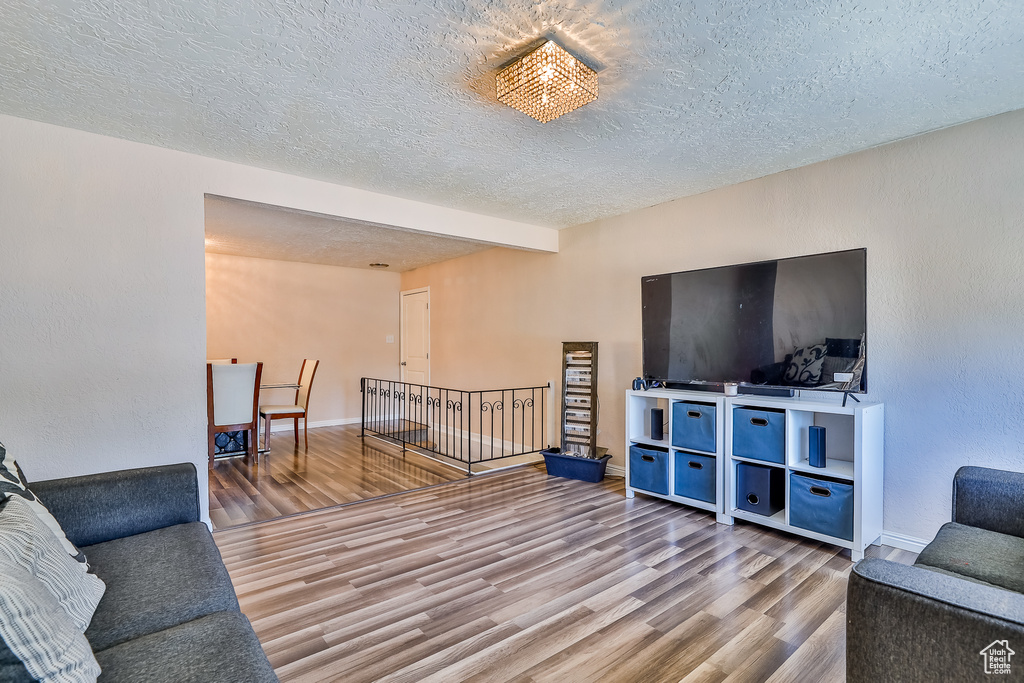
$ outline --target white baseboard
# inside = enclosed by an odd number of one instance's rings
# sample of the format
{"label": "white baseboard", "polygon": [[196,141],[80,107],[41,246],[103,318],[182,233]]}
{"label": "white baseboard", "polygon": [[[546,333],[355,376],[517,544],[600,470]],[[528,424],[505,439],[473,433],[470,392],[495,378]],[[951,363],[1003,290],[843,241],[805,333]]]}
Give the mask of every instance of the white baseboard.
{"label": "white baseboard", "polygon": [[928,543],[929,541],[901,534],[883,531],[881,538],[881,544],[916,553],[920,553]]}
{"label": "white baseboard", "polygon": [[[308,427],[310,429],[318,427],[346,425],[351,424],[357,424],[361,422],[361,417],[348,418],[329,420],[313,421],[309,422]],[[292,432],[294,424],[290,418],[272,421],[271,433],[286,432]],[[261,424],[265,421],[260,420]],[[302,428],[300,423],[300,429]]]}
{"label": "white baseboard", "polygon": [[626,471],[624,467],[608,464],[606,467],[606,473],[608,476],[621,477],[625,477]]}

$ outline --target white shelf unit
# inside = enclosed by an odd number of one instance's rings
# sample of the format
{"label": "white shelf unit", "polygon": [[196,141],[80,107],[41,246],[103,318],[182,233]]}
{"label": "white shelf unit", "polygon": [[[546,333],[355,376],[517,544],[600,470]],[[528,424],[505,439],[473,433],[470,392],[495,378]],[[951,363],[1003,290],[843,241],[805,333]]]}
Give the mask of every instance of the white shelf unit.
{"label": "white shelf unit", "polygon": [[[717,416],[721,416],[725,408],[725,397],[711,393],[697,392],[686,392],[663,389],[652,389],[645,391],[626,391],[626,496],[631,499],[638,492],[714,512],[718,521],[727,523],[722,514],[725,493],[724,462],[724,422],[720,417],[716,419],[715,430],[716,449],[712,451],[672,446],[673,423],[674,419],[672,405],[679,402],[692,402],[715,406]],[[713,457],[716,463],[715,502],[709,502],[675,493],[676,461],[676,452],[696,454]],[[650,446],[668,451],[668,495],[631,486],[629,453],[631,445]],[[652,408],[662,408],[664,416],[664,438],[657,440],[651,438],[651,412]]]}
{"label": "white shelf unit", "polygon": [[[739,396],[727,399],[728,407],[725,414],[726,450],[729,462],[726,468],[727,488],[724,516],[745,520],[850,549],[853,561],[862,560],[865,548],[880,541],[882,530],[882,504],[884,451],[884,405],[880,403],[850,402],[844,407],[840,402],[791,398]],[[790,476],[792,472],[853,485],[853,539],[849,540],[794,526],[790,523],[791,503]],[[780,465],[732,455],[735,412],[737,408],[767,409],[785,411],[785,460]],[[736,465],[740,462],[751,462],[785,470],[785,508],[770,517],[739,509],[736,504]],[[813,425],[826,427],[826,468],[812,467],[809,462],[809,429]]]}
{"label": "white shelf unit", "polygon": [[[838,394],[834,401],[796,398],[748,396],[725,397],[714,393],[654,389],[646,391],[627,391],[626,400],[627,498],[638,492],[714,511],[719,522],[729,524],[736,518],[850,549],[853,561],[862,560],[865,548],[880,541],[882,530],[882,505],[884,450],[884,403],[850,402],[844,407]],[[669,457],[669,496],[630,486],[628,447],[634,444],[659,447],[673,452],[671,405],[679,400],[716,405],[716,452],[707,454],[716,457],[717,494],[715,504],[674,495],[671,488],[675,478],[674,457]],[[790,522],[790,475],[794,473],[853,485],[853,538],[849,540],[794,526]],[[784,459],[780,464],[733,455],[734,412],[736,408],[764,409],[782,411],[785,417]],[[785,474],[785,507],[770,517],[738,508],[736,504],[736,464],[746,462],[782,469]],[[812,467],[809,462],[808,427],[814,425],[826,427],[826,468]],[[650,439],[650,409],[660,406],[669,417],[664,439],[657,441]]]}

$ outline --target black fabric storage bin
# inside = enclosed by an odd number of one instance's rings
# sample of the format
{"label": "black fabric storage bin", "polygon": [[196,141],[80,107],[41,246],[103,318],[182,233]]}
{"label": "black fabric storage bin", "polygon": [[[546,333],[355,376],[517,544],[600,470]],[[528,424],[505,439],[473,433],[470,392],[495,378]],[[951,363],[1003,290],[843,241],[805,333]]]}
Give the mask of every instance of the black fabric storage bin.
{"label": "black fabric storage bin", "polygon": [[667,495],[669,494],[668,459],[668,452],[645,447],[633,444],[630,448],[629,457],[629,486],[639,489]]}
{"label": "black fabric storage bin", "polygon": [[737,456],[782,464],[785,458],[785,412],[750,408],[735,408],[733,414],[733,435],[732,454]]}
{"label": "black fabric storage bin", "polygon": [[790,525],[850,541],[853,539],[854,523],[854,511],[853,484],[830,481],[803,475],[792,472],[790,480]]}
{"label": "black fabric storage bin", "polygon": [[672,446],[685,449],[712,452],[716,452],[716,406],[690,402],[673,402],[672,407]]}
{"label": "black fabric storage bin", "polygon": [[674,455],[674,494],[711,503],[716,502],[716,461],[715,457],[676,451]]}
{"label": "black fabric storage bin", "polygon": [[781,468],[765,466],[749,463],[736,463],[736,505],[739,509],[765,516],[771,516],[785,508],[785,470]]}

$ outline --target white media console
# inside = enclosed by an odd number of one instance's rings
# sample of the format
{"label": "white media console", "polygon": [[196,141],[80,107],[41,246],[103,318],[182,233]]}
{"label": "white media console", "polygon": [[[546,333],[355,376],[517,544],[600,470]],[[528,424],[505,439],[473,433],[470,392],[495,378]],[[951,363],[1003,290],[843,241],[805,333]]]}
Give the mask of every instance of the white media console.
{"label": "white media console", "polygon": [[[663,389],[626,392],[626,495],[630,498],[639,492],[714,512],[719,523],[732,524],[736,518],[851,549],[852,560],[861,560],[867,547],[879,541],[882,533],[883,449],[884,404],[851,402],[844,406],[837,401],[738,395],[727,397],[716,393]],[[825,428],[825,467],[811,466],[810,426]],[[654,440],[650,429],[653,408],[661,408],[664,416],[663,439]]]}

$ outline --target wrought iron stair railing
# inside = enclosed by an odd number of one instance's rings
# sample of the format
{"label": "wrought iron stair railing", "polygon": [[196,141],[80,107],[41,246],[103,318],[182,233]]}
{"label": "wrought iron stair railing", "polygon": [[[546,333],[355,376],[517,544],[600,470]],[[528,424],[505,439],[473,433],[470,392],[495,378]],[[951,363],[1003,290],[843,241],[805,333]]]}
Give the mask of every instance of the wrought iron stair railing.
{"label": "wrought iron stair railing", "polygon": [[505,389],[468,391],[371,378],[361,378],[362,410],[361,435],[382,438],[412,450],[459,462],[471,476],[474,465],[537,452],[546,447],[547,423],[546,408],[551,385]]}

